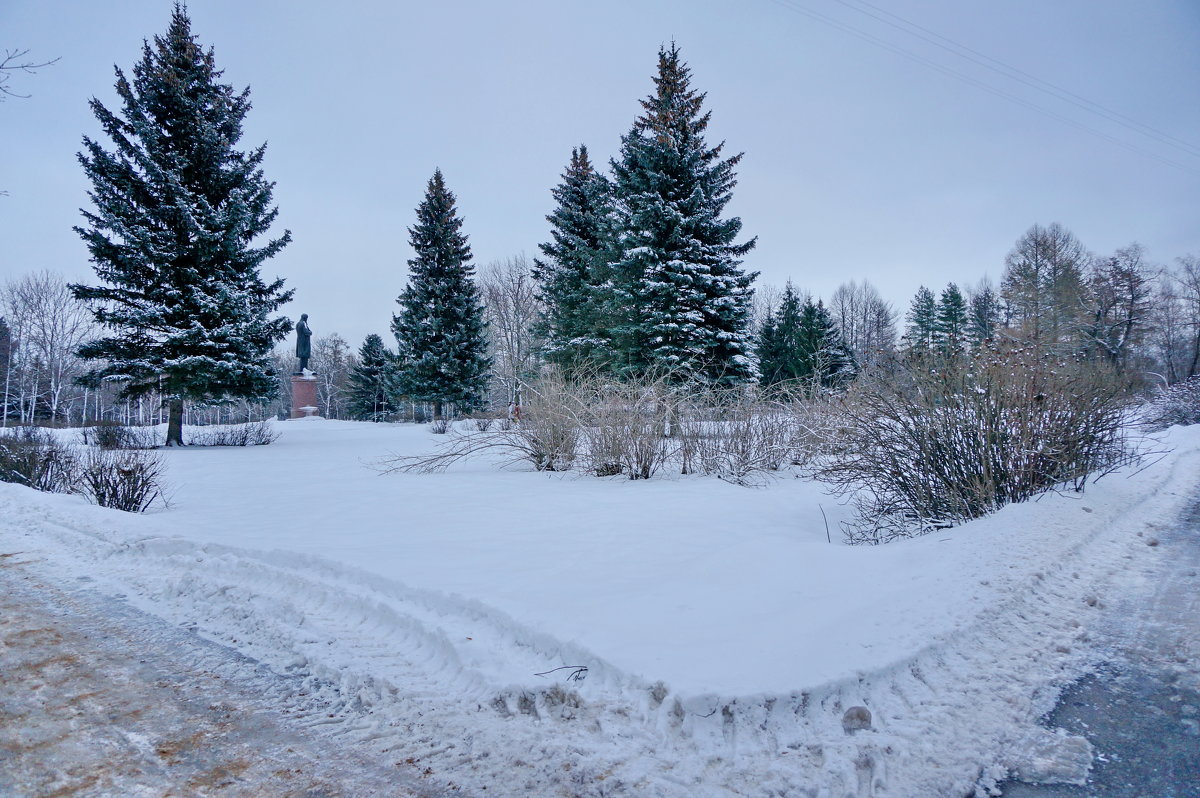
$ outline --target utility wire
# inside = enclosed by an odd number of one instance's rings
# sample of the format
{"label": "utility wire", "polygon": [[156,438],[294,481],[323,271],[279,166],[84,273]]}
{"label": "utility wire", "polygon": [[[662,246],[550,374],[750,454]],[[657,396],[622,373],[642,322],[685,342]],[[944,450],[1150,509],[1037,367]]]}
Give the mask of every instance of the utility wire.
{"label": "utility wire", "polygon": [[1056,120],[1063,124],[1079,129],[1129,151],[1184,171],[1200,173],[1199,169],[1143,149],[1090,126],[1069,118],[951,68],[945,66],[855,27],[788,0],[772,0],[777,4],[788,10],[843,32],[952,78]]}
{"label": "utility wire", "polygon": [[1200,156],[1200,147],[1079,95],[1066,89],[978,51],[902,17],[863,0],[834,0],[835,2],[940,48],[954,55],[1116,123],[1192,155]]}

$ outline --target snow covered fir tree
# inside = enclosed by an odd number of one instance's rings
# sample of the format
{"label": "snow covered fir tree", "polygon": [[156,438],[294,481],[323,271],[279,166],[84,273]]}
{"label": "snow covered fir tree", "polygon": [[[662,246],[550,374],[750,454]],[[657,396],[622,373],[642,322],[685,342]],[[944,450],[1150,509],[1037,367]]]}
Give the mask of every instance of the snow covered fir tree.
{"label": "snow covered fir tree", "polygon": [[539,286],[538,297],[544,308],[541,327],[546,341],[544,349],[546,359],[571,371],[587,364],[596,365],[608,362],[612,356],[600,295],[606,278],[606,263],[612,194],[611,182],[591,164],[586,145],[574,149],[561,183],[551,191],[558,206],[547,218],[551,225],[551,241],[539,245],[543,258],[535,259],[532,273]]}
{"label": "snow covered fir tree", "polygon": [[349,387],[349,408],[353,418],[377,422],[387,420],[397,409],[391,398],[394,362],[394,357],[387,349],[379,335],[373,334],[367,336],[359,351],[358,362],[351,371],[348,379]]}
{"label": "snow covered fir tree", "polygon": [[169,398],[168,445],[181,445],[184,401],[219,402],[233,398],[268,399],[278,388],[269,366],[272,347],[292,329],[289,319],[270,316],[292,297],[281,281],[263,282],[259,267],[290,242],[290,233],[263,240],[277,216],[272,189],[261,168],[266,145],[246,152],[236,149],[250,104],[248,88],[240,93],[221,81],[212,49],[204,50],[193,37],[186,9],[176,3],[167,34],[144,44],[142,58],[133,68],[131,81],[118,67],[116,89],[123,107],[115,114],[94,98],[90,107],[114,146],[109,151],[87,136],[79,160],[92,187],[89,195],[95,210],[82,212],[87,223],[75,229],[86,243],[101,286],[73,285],[74,296],[89,303],[96,320],[110,333],[81,347],[79,356],[100,363],[87,374],[88,381],[121,384],[123,396],[134,398],[154,392]]}
{"label": "snow covered fir tree", "polygon": [[622,139],[621,153],[611,164],[616,202],[609,308],[618,367],[625,372],[668,372],[720,384],[734,384],[754,378],[748,323],[753,278],[758,275],[740,270],[741,258],[755,246],[756,239],[735,243],[743,225],[738,217],[720,218],[736,184],[735,168],[742,154],[722,159],[723,143],[710,148],[704,138],[712,113],[701,111],[705,95],[691,88],[691,72],[674,43],[659,50],[655,92],[641,102],[644,112]]}
{"label": "snow covered fir tree", "polygon": [[593,361],[623,375],[668,374],[681,381],[697,380],[711,384],[737,384],[755,377],[748,324],[754,274],[741,270],[742,257],[754,247],[755,239],[736,243],[742,227],[739,217],[721,218],[736,183],[735,168],[742,155],[721,158],[724,143],[711,147],[704,140],[711,113],[701,110],[705,96],[691,88],[691,72],[674,44],[659,51],[654,93],[640,102],[645,110],[622,140],[620,156],[610,162],[611,180],[596,173],[583,147],[574,151],[562,183],[552,191],[558,206],[550,216],[552,241],[542,245],[537,273],[546,310],[550,359],[561,363]]}
{"label": "snow covered fir tree", "polygon": [[468,411],[481,405],[486,397],[490,361],[487,355],[486,327],[478,289],[473,279],[472,253],[455,206],[455,196],[446,187],[441,171],[437,170],[427,184],[426,195],[416,210],[418,222],[408,230],[415,257],[408,261],[410,281],[397,301],[402,311],[392,319],[392,331],[398,343],[395,392],[416,401],[433,403],[434,418],[441,418],[447,403],[457,412]]}

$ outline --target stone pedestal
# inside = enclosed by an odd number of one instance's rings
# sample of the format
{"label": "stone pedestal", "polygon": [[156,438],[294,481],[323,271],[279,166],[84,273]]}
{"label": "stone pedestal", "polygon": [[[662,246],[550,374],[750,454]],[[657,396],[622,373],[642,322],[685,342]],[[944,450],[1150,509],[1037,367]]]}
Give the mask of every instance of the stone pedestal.
{"label": "stone pedestal", "polygon": [[315,416],[318,409],[317,378],[313,373],[306,370],[303,374],[292,375],[291,379],[292,393],[292,404],[291,419],[302,418]]}

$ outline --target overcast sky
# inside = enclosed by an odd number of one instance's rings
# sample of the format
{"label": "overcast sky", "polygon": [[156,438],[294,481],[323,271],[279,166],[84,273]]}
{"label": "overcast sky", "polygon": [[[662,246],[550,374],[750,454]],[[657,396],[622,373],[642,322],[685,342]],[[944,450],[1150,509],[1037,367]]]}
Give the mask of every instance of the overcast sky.
{"label": "overcast sky", "polygon": [[[846,0],[443,2],[256,0],[191,0],[193,31],[214,53],[228,83],[253,90],[243,149],[268,141],[265,169],[293,243],[264,268],[297,290],[288,315],[307,312],[316,335],[337,331],[356,349],[368,332],[385,333],[407,276],[408,230],[429,177],[438,166],[456,195],[478,266],[524,252],[532,256],[549,232],[545,217],[572,146],[585,142],[598,163],[607,165],[650,91],[659,45],[676,40],[712,113],[711,138],[745,154],[730,210],[759,241],[745,265],[769,285],[788,281],[825,298],[843,281],[869,279],[903,312],[918,285],[970,284],[1001,273],[1004,256],[1031,224],[1061,222],[1101,255],[1138,240],[1157,264],[1200,251],[1200,3],[1195,0],[870,0]],[[32,96],[0,104],[0,278],[46,267],[79,281],[93,279],[84,245],[73,232],[88,188],[75,157],[83,134],[102,137],[86,103],[94,96],[116,110],[113,66],[130,71],[144,39],[166,30],[170,0],[5,0],[0,3],[0,48],[29,48],[33,58],[61,60],[35,75],[14,75],[10,87]],[[1020,70],[1019,81],[983,66],[989,59]],[[1039,80],[1070,93],[1055,96]]]}

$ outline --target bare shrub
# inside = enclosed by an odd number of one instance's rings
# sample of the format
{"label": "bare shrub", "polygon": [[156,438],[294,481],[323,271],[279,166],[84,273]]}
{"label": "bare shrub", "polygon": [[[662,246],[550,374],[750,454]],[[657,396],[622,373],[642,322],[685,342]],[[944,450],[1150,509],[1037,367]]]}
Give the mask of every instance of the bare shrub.
{"label": "bare shrub", "polygon": [[572,468],[578,454],[581,434],[580,428],[584,407],[577,385],[569,381],[557,370],[550,370],[534,383],[526,387],[520,419],[514,421],[507,435],[520,441],[519,449],[538,471],[566,471]]}
{"label": "bare shrub", "polygon": [[433,434],[442,435],[447,434],[451,426],[449,419],[445,418],[434,418],[429,424],[429,431]]}
{"label": "bare shrub", "polygon": [[469,419],[471,423],[478,432],[485,432],[489,431],[496,421],[496,416],[480,413],[471,415]]}
{"label": "bare shrub", "polygon": [[498,431],[474,431],[452,428],[444,441],[433,454],[385,458],[378,464],[382,472],[440,472],[461,459],[494,451],[504,456],[506,465],[524,462],[541,471],[566,471],[572,467],[578,454],[582,408],[578,391],[556,371],[551,371],[525,389],[526,398],[519,421],[502,419]]}
{"label": "bare shrub", "polygon": [[945,361],[898,361],[892,370],[863,379],[835,404],[831,442],[825,454],[809,470],[841,494],[853,496],[859,519],[844,529],[851,543],[879,543],[955,525],[1060,486],[1082,491],[1086,482],[1139,457],[1127,436],[1128,383],[1113,370],[1097,363],[1067,359],[1015,344],[997,344],[971,356]]}
{"label": "bare shrub", "polygon": [[672,436],[678,426],[679,396],[665,379],[651,379],[614,383],[592,379],[578,384],[586,402],[586,414],[583,418],[582,432],[585,443],[584,454],[587,470],[599,476],[611,476],[624,473],[631,479],[648,479],[674,457],[680,446],[679,439]]}
{"label": "bare shrub", "polygon": [[78,468],[78,459],[71,447],[62,443],[51,433],[35,427],[20,427],[0,433],[0,481],[22,485],[46,492],[70,492],[76,483]]}
{"label": "bare shrub", "polygon": [[256,422],[208,427],[193,428],[188,441],[188,445],[199,446],[247,446],[268,445],[278,439],[279,433],[269,420]]}
{"label": "bare shrub", "polygon": [[84,443],[108,450],[125,449],[153,449],[160,445],[158,429],[151,427],[124,426],[117,422],[104,420],[81,429],[81,438]]}
{"label": "bare shrub", "polygon": [[100,506],[131,512],[144,512],[157,500],[165,500],[162,491],[162,478],[165,468],[164,462],[159,455],[144,451],[93,449],[84,457],[79,470],[79,482],[75,490],[89,500]]}
{"label": "bare shrub", "polygon": [[1200,423],[1200,377],[1193,377],[1181,382],[1177,383],[1158,393],[1142,408],[1141,419],[1144,426],[1152,430],[1160,430],[1176,425],[1191,425]]}
{"label": "bare shrub", "polygon": [[767,400],[756,388],[746,387],[703,394],[693,398],[682,414],[680,457],[684,472],[713,475],[739,485],[757,484],[786,465],[796,461],[795,444],[799,434],[798,419],[784,400]]}

